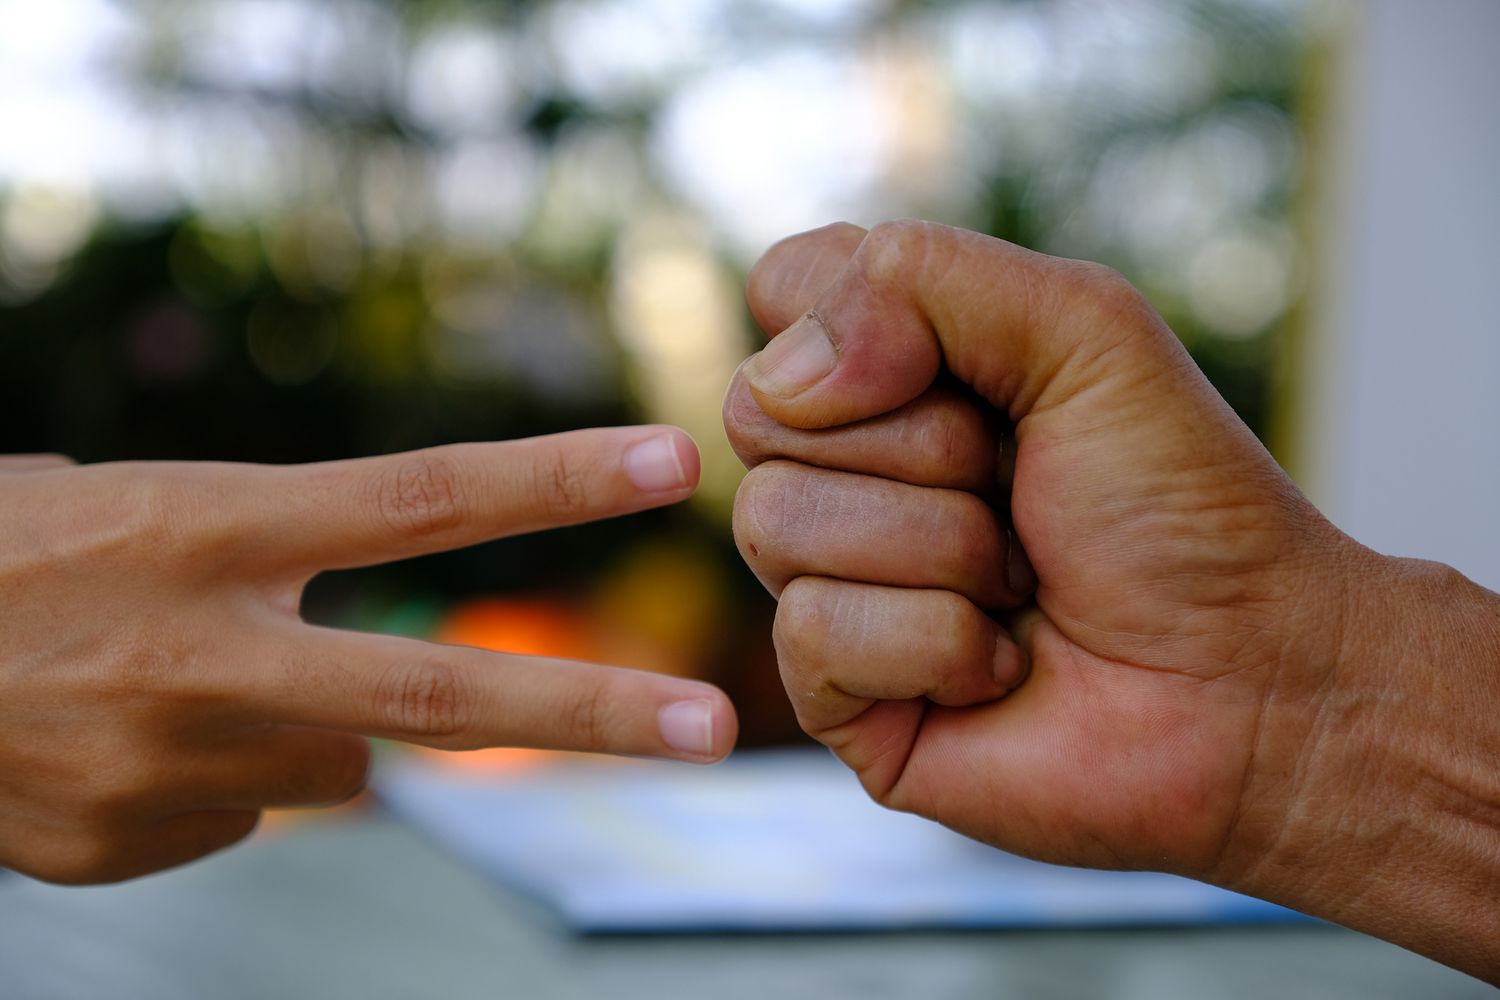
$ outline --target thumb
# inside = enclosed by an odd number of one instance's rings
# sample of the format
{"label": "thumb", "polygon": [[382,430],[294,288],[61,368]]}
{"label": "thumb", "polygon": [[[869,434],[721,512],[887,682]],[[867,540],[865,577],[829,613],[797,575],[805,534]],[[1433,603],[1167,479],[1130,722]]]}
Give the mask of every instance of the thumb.
{"label": "thumb", "polygon": [[[921,394],[944,366],[1015,420],[1053,399],[1079,390],[1101,375],[1095,361],[1126,349],[1148,368],[1160,369],[1165,359],[1187,360],[1181,346],[1135,291],[1108,267],[1043,255],[988,236],[931,223],[906,221],[883,224],[871,229],[813,307],[744,364],[743,374],[765,413],[789,427],[817,428],[852,422],[894,409]],[[789,285],[825,251],[819,230],[777,243],[755,267],[765,286]]]}

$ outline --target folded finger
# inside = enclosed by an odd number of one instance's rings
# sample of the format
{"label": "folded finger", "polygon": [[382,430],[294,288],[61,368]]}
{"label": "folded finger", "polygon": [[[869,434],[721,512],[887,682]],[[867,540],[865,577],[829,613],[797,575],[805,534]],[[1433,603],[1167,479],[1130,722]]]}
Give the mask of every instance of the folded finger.
{"label": "folded finger", "polygon": [[347,801],[364,788],[370,764],[370,746],[364,738],[347,733],[301,727],[277,726],[260,730],[186,763],[174,790],[183,805],[201,809],[257,810],[265,808],[327,806]]}
{"label": "folded finger", "polygon": [[816,577],[800,577],[786,586],[776,615],[775,638],[782,678],[804,729],[815,736],[851,722],[874,702],[923,698],[941,706],[968,706],[998,699],[1020,682],[1026,670],[1026,657],[1004,629],[969,601],[948,591],[891,588]]}
{"label": "folded finger", "polygon": [[204,810],[169,816],[146,825],[133,824],[125,828],[103,831],[61,830],[42,860],[27,869],[45,881],[69,885],[86,885],[121,882],[192,861],[244,840],[256,829],[260,813],[238,810]]}
{"label": "folded finger", "polygon": [[881,585],[954,591],[984,608],[1009,608],[1024,602],[1034,584],[1013,556],[1014,536],[989,506],[969,492],[929,488],[776,460],[752,470],[740,487],[734,507],[734,534],[743,559],[772,594],[777,596],[791,579],[808,574]]}
{"label": "folded finger", "polygon": [[748,469],[774,459],[786,459],[809,465],[890,479],[917,485],[968,491],[985,497],[997,494],[1002,437],[994,412],[948,386],[936,386],[896,410],[858,422],[815,431],[786,426],[769,417],[756,401],[742,375],[737,372],[726,395],[723,414],[729,442]]}

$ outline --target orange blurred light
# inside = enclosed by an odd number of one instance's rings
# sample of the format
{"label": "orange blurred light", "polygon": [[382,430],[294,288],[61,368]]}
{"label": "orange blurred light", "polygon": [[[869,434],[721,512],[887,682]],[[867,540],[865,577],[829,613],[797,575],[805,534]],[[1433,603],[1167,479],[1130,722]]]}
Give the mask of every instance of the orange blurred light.
{"label": "orange blurred light", "polygon": [[[535,598],[481,597],[459,603],[442,618],[433,635],[435,641],[521,655],[576,659],[589,659],[593,645],[587,620],[572,608],[558,602]],[[492,748],[454,753],[413,747],[422,756],[445,767],[467,771],[510,772],[542,765],[556,758],[556,752],[522,748]]]}
{"label": "orange blurred light", "polygon": [[433,636],[435,641],[517,654],[575,659],[587,658],[590,647],[588,626],[585,619],[575,611],[561,604],[543,599],[523,599],[484,597],[461,602],[442,618]]}

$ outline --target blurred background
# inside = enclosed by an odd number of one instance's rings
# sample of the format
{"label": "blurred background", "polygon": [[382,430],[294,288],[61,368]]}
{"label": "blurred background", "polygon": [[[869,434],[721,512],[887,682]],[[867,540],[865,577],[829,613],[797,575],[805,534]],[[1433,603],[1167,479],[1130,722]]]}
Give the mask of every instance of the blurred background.
{"label": "blurred background", "polygon": [[1331,55],[1369,25],[1333,0],[1081,0],[935,3],[918,0],[189,0],[0,0],[0,452],[61,451],[84,461],[153,458],[304,462],[646,419],[681,424],[704,448],[704,488],[686,507],[317,580],[306,607],[312,619],[511,650],[574,656],[712,678],[742,703],[747,745],[796,739],[769,649],[771,603],[735,556],[726,528],[740,471],[719,430],[718,403],[733,368],[759,341],[740,298],[746,269],[775,238],[831,221],[924,216],[1119,268],[1146,292],[1239,413],[1296,472],[1314,482],[1346,449],[1306,428],[1338,425],[1302,374],[1339,367],[1342,354],[1314,365],[1305,303],[1330,208],[1359,164],[1333,176],[1312,170],[1338,77]]}
{"label": "blurred background", "polygon": [[[727,529],[740,469],[719,429],[720,395],[735,365],[760,342],[741,300],[745,272],[774,239],[832,221],[923,216],[1117,267],[1144,290],[1237,411],[1336,523],[1383,551],[1439,558],[1500,587],[1500,114],[1500,3],[1486,0],[534,0],[0,0],[0,452],[60,451],[87,462],[145,458],[304,462],[649,419],[686,426],[704,449],[704,488],[685,506],[315,580],[304,611],[317,622],[700,676],[724,685],[741,708],[745,746],[798,741],[769,645],[773,604],[737,559]],[[92,983],[68,995],[304,995],[429,995],[436,968],[449,995],[595,995],[1060,996],[1280,995],[1469,996],[1399,950],[1317,929],[773,940],[759,952],[711,942],[569,944],[373,813],[284,836],[286,813],[257,849],[119,889],[65,892],[8,879],[12,977]],[[517,750],[428,756],[437,767],[518,772],[541,758]]]}
{"label": "blurred background", "polygon": [[1304,285],[1305,255],[1294,220],[1308,147],[1301,111],[1331,8],[1298,0],[1147,0],[937,4],[891,0],[558,0],[554,2],[211,0],[0,2],[0,452],[61,451],[84,461],[153,458],[302,462],[650,419],[688,427],[705,451],[704,488],[691,506],[318,580],[306,606],[316,620],[708,676],[744,703],[747,744],[794,739],[768,643],[772,604],[735,557],[726,526],[741,470],[719,430],[718,403],[733,368],[759,342],[740,297],[747,267],[776,238],[831,221],[923,216],[991,233],[1050,252],[1106,260],[1142,285],[1252,428],[1270,428],[1279,352]]}

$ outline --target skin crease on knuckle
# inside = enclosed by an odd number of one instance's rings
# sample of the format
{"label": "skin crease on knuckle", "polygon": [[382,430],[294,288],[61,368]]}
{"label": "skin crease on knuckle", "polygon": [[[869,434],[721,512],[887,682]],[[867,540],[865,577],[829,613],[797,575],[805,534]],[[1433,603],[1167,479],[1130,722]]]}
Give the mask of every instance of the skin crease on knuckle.
{"label": "skin crease on knuckle", "polygon": [[232,506],[226,500],[240,491],[242,483],[228,471],[238,467],[209,463],[165,462],[157,463],[127,463],[117,471],[120,491],[133,499],[120,507],[129,512],[122,520],[132,540],[128,551],[137,565],[149,565],[176,580],[184,578],[184,567],[193,567],[200,579],[219,576],[246,553],[241,551],[242,540],[233,520],[224,513]]}
{"label": "skin crease on knuckle", "polygon": [[583,516],[589,507],[589,483],[575,456],[569,454],[565,448],[556,447],[543,450],[534,460],[530,482],[532,494],[538,509],[547,521],[565,522]]}
{"label": "skin crease on knuckle", "polygon": [[611,745],[610,736],[612,730],[610,719],[612,701],[609,690],[604,685],[594,685],[582,688],[572,693],[560,715],[559,730],[567,735],[570,745],[581,750],[604,751]]}
{"label": "skin crease on knuckle", "polygon": [[378,473],[373,484],[375,504],[382,522],[398,535],[419,539],[441,534],[458,527],[461,519],[462,501],[458,471],[451,461],[434,449],[406,456],[397,464]]}
{"label": "skin crease on knuckle", "polygon": [[375,696],[376,723],[386,730],[458,749],[469,734],[471,716],[475,709],[473,694],[460,671],[452,665],[438,660],[428,660],[391,667],[380,677]]}

